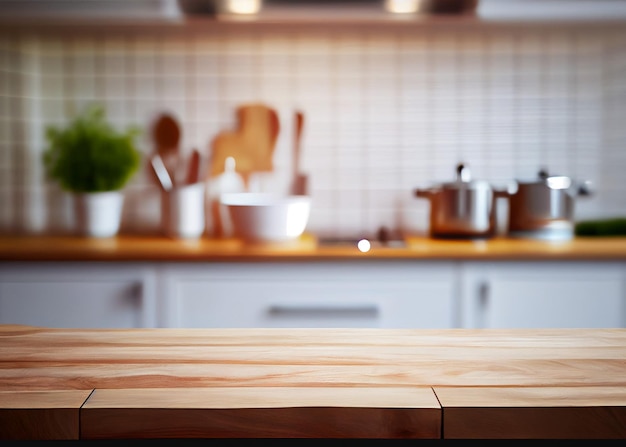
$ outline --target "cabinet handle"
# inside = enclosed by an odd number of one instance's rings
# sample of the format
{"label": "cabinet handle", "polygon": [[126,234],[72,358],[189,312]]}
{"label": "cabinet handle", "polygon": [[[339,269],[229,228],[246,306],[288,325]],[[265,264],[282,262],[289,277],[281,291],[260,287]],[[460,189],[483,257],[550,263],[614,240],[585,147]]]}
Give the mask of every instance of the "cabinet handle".
{"label": "cabinet handle", "polygon": [[489,283],[486,281],[481,282],[478,287],[477,319],[476,323],[478,328],[483,328],[487,327],[487,317],[490,291],[489,290]]}
{"label": "cabinet handle", "polygon": [[482,309],[484,309],[488,306],[489,296],[489,283],[485,281],[486,282],[482,282],[479,286],[478,299],[479,297],[479,304]]}
{"label": "cabinet handle", "polygon": [[142,302],[143,294],[143,285],[140,281],[131,286],[129,296],[129,301],[132,306],[137,307],[141,306]]}
{"label": "cabinet handle", "polygon": [[272,305],[267,309],[269,314],[276,317],[353,317],[364,318],[373,318],[377,317],[379,313],[379,309],[377,305],[370,304],[354,305],[287,305],[278,304]]}

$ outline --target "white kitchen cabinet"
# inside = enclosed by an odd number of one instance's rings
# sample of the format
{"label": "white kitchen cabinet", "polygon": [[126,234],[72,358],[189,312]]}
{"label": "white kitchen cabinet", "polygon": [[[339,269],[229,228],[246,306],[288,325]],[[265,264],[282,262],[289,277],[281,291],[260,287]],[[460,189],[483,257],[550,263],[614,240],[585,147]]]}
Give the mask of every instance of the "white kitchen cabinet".
{"label": "white kitchen cabinet", "polygon": [[385,261],[381,262],[226,263],[169,265],[161,271],[159,289],[163,293],[160,324],[167,327],[354,327],[409,328],[449,328],[458,326],[456,265],[452,263],[430,263]]}
{"label": "white kitchen cabinet", "polygon": [[267,327],[508,328],[626,327],[626,262],[543,261],[511,262],[388,260],[360,261],[242,262],[173,262],[159,263],[87,262],[29,262],[0,264],[0,324],[23,324],[54,327],[115,328],[144,327]]}
{"label": "white kitchen cabinet", "polygon": [[92,262],[88,263],[36,263],[5,263],[0,266],[0,324],[22,324],[40,326],[67,328],[116,328],[155,327],[155,280],[154,271],[146,266]]}
{"label": "white kitchen cabinet", "polygon": [[626,327],[626,307],[625,278],[626,270],[624,264],[615,262],[540,262],[507,262],[493,263],[469,262],[464,265],[461,272],[462,292],[462,326],[470,328],[603,328]]}

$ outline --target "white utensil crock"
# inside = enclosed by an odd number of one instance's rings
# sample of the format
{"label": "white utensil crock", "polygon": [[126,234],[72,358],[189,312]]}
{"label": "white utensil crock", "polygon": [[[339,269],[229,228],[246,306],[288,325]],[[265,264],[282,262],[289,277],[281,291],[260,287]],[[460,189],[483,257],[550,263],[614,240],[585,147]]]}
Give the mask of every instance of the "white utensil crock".
{"label": "white utensil crock", "polygon": [[201,236],[205,229],[205,184],[201,182],[194,184],[176,187],[168,191],[162,191],[162,224],[164,233],[169,237],[178,238],[197,238]]}

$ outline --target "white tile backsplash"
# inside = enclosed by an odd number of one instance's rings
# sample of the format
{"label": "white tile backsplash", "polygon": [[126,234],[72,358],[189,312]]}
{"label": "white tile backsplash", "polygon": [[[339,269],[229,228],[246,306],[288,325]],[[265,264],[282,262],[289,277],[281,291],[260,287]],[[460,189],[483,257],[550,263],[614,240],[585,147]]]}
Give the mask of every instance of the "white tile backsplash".
{"label": "white tile backsplash", "polygon": [[[44,125],[66,122],[73,111],[92,101],[103,101],[115,126],[140,125],[147,132],[138,140],[146,157],[154,149],[149,131],[156,114],[165,110],[181,120],[181,151],[186,154],[195,146],[208,153],[211,139],[221,131],[235,128],[235,108],[241,103],[263,101],[279,110],[281,131],[274,154],[274,173],[259,175],[258,188],[285,190],[289,182],[294,109],[305,111],[302,168],[308,174],[313,203],[309,231],[322,235],[345,236],[374,233],[382,225],[408,232],[425,232],[428,227],[428,202],[414,197],[413,189],[453,179],[457,162],[468,162],[474,178],[486,179],[499,186],[516,179],[530,179],[541,168],[594,181],[595,195],[577,204],[577,218],[626,214],[626,186],[624,182],[626,131],[623,123],[626,101],[626,32],[558,26],[525,30],[496,27],[388,29],[350,29],[321,32],[314,29],[237,30],[148,33],[129,31],[111,33],[67,32],[57,34],[32,32],[0,36],[0,171],[13,173],[2,180],[3,206],[0,210],[1,230],[55,231],[71,225],[67,199],[52,200],[60,192],[45,181],[40,157],[45,145]],[[159,196],[145,168],[128,186],[124,231],[159,231]]]}

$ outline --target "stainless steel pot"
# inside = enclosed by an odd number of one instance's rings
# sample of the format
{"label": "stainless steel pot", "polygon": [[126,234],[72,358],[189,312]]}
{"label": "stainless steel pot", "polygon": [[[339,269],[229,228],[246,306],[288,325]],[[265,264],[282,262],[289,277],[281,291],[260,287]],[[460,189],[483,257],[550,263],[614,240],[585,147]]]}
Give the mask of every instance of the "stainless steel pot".
{"label": "stainless steel pot", "polygon": [[545,239],[571,239],[574,234],[574,203],[577,196],[587,196],[592,193],[590,181],[577,182],[566,176],[558,175],[550,175],[544,170],[540,170],[537,179],[529,181],[518,181],[515,189],[508,194],[509,205],[508,222],[508,234],[513,237],[527,237]]}
{"label": "stainless steel pot", "polygon": [[471,180],[469,169],[466,165],[461,163],[457,167],[457,174],[456,181],[442,184],[431,188],[414,190],[416,197],[428,199],[430,203],[430,236],[440,238],[484,238],[493,236],[496,230],[495,219],[495,195],[494,191],[488,182]]}

